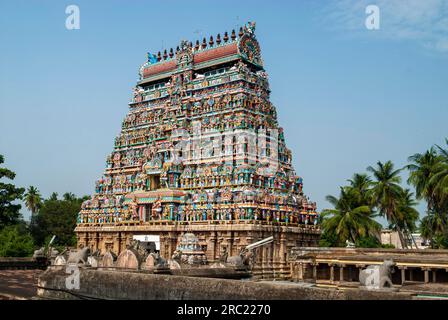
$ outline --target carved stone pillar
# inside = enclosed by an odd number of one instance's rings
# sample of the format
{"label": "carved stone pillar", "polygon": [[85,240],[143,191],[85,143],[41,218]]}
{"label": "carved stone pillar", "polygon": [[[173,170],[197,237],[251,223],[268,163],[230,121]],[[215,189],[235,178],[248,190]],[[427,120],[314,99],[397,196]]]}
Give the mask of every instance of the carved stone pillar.
{"label": "carved stone pillar", "polygon": [[[270,246],[263,246],[266,247],[266,253],[265,262],[268,267],[273,268],[276,261],[275,259],[276,253],[278,247],[276,247],[274,242],[272,242]],[[265,236],[261,238],[265,238]]]}
{"label": "carved stone pillar", "polygon": [[217,252],[217,241],[216,232],[214,232],[210,234],[212,235],[207,239],[208,246],[207,244],[207,255],[209,260],[215,261],[219,255]]}
{"label": "carved stone pillar", "polygon": [[430,269],[428,268],[422,268],[422,269],[424,272],[424,281],[425,283],[429,283],[429,273]]}
{"label": "carved stone pillar", "polygon": [[261,260],[262,272],[265,273],[266,273],[267,267],[267,248],[264,246],[263,246],[259,248],[261,251]]}
{"label": "carved stone pillar", "polygon": [[279,262],[284,263],[286,263],[286,259],[285,261],[286,255],[286,241],[285,234],[281,234],[280,237],[280,243],[279,258]]}
{"label": "carved stone pillar", "polygon": [[403,285],[406,280],[406,270],[407,268],[403,266],[404,267],[399,267],[399,268],[401,271],[401,284]]}
{"label": "carved stone pillar", "polygon": [[291,280],[295,282],[299,281],[298,280],[298,276],[296,272],[297,268],[297,266],[295,262],[291,262],[290,265],[290,270]]}
{"label": "carved stone pillar", "polygon": [[317,280],[317,269],[318,263],[314,263],[316,264],[313,264],[313,278],[316,282]]}
{"label": "carved stone pillar", "polygon": [[234,255],[239,254],[239,252],[234,252],[233,239],[233,232],[230,232],[230,236],[227,236],[226,240],[227,240],[229,256],[233,256]]}
{"label": "carved stone pillar", "polygon": [[165,239],[165,240],[167,244],[167,248],[166,257],[167,259],[171,257],[174,252],[176,245],[173,243],[176,238],[173,234],[172,232],[169,232]]}
{"label": "carved stone pillar", "polygon": [[100,249],[100,233],[98,232],[96,232],[95,235],[94,250],[92,251],[95,251],[99,249]]}
{"label": "carved stone pillar", "polygon": [[345,265],[342,264],[338,267],[340,267],[339,274],[339,281],[341,284],[344,280],[344,269]]}
{"label": "carved stone pillar", "polygon": [[88,246],[89,240],[89,234],[90,233],[86,232],[82,234],[80,234],[80,237],[78,241],[78,248],[81,248],[81,246],[86,247]]}
{"label": "carved stone pillar", "polygon": [[330,268],[330,283],[334,283],[334,264],[328,264]]}
{"label": "carved stone pillar", "polygon": [[121,251],[121,236],[120,232],[118,232],[114,234],[113,248],[112,251],[116,254],[118,255]]}

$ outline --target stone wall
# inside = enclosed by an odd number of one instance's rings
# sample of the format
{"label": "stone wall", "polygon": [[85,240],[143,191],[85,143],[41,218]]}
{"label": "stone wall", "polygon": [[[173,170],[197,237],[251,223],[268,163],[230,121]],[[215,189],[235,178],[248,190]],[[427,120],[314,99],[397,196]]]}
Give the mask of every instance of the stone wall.
{"label": "stone wall", "polygon": [[4,270],[27,269],[45,269],[47,266],[47,260],[45,259],[37,260],[33,258],[23,257],[25,258],[19,257],[0,257],[0,270],[4,269]]}
{"label": "stone wall", "polygon": [[271,300],[275,299],[290,300],[353,300],[376,299],[412,299],[411,295],[399,293],[374,292],[359,290],[335,290],[322,288],[306,287],[290,283],[262,282],[177,276],[101,270],[82,269],[80,275],[80,289],[72,291],[75,295],[66,290],[65,281],[67,274],[62,270],[48,269],[39,277],[38,286],[38,294],[41,298],[58,299],[76,299],[88,297],[106,299],[167,300],[221,300],[242,299],[257,300],[264,299]]}

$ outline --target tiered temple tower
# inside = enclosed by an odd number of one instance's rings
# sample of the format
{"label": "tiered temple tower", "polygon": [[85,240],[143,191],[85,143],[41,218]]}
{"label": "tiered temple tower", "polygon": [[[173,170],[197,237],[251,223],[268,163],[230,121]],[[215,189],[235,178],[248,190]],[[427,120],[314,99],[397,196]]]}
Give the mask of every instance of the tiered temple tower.
{"label": "tiered temple tower", "polygon": [[286,262],[291,247],[317,245],[320,233],[316,212],[316,204],[308,201],[302,191],[302,179],[294,173],[291,163],[291,151],[286,147],[283,131],[278,125],[275,108],[269,100],[270,93],[267,75],[263,67],[259,44],[254,33],[256,23],[249,23],[236,32],[193,43],[182,41],[179,47],[154,55],[148,53],[148,58],[139,71],[140,79],[135,87],[128,114],[123,121],[121,133],[116,137],[114,150],[108,157],[104,176],[96,182],[95,194],[82,205],[76,230],[79,246],[90,246],[94,250],[122,252],[135,236],[159,240],[161,255],[169,259],[185,232],[193,232],[198,238],[210,261],[218,260],[224,250],[230,255],[238,254],[246,245],[273,235],[275,240],[271,245],[259,249],[254,274],[265,278],[280,277],[288,272]]}

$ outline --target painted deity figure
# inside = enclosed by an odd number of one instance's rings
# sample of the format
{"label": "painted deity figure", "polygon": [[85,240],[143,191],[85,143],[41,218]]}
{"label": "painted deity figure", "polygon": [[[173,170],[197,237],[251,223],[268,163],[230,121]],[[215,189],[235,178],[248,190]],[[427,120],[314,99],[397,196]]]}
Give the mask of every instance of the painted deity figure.
{"label": "painted deity figure", "polygon": [[137,213],[138,206],[136,202],[136,198],[134,197],[128,205],[131,216],[133,221],[134,220],[138,219],[138,211]]}
{"label": "painted deity figure", "polygon": [[160,197],[154,202],[151,214],[154,221],[155,220],[159,220],[162,210],[161,205],[161,201]]}
{"label": "painted deity figure", "polygon": [[169,220],[170,218],[170,208],[167,206],[166,205],[163,209],[163,218],[161,219],[165,220]]}

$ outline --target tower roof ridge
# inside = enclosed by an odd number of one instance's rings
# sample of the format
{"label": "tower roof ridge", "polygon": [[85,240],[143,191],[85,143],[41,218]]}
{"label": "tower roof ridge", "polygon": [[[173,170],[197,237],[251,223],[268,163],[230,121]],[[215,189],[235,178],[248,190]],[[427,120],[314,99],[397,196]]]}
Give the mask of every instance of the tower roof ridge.
{"label": "tower roof ridge", "polygon": [[144,66],[146,67],[166,62],[176,58],[176,54],[183,48],[189,48],[192,50],[193,54],[201,52],[236,43],[246,34],[254,38],[255,38],[255,29],[256,23],[250,21],[239,28],[238,32],[233,28],[230,35],[226,30],[221,38],[221,33],[218,33],[215,38],[212,34],[208,38],[204,36],[202,40],[196,40],[194,44],[190,41],[184,39],[180,41],[180,43],[174,51],[173,47],[169,49],[165,48],[155,53],[147,52],[147,60]]}

